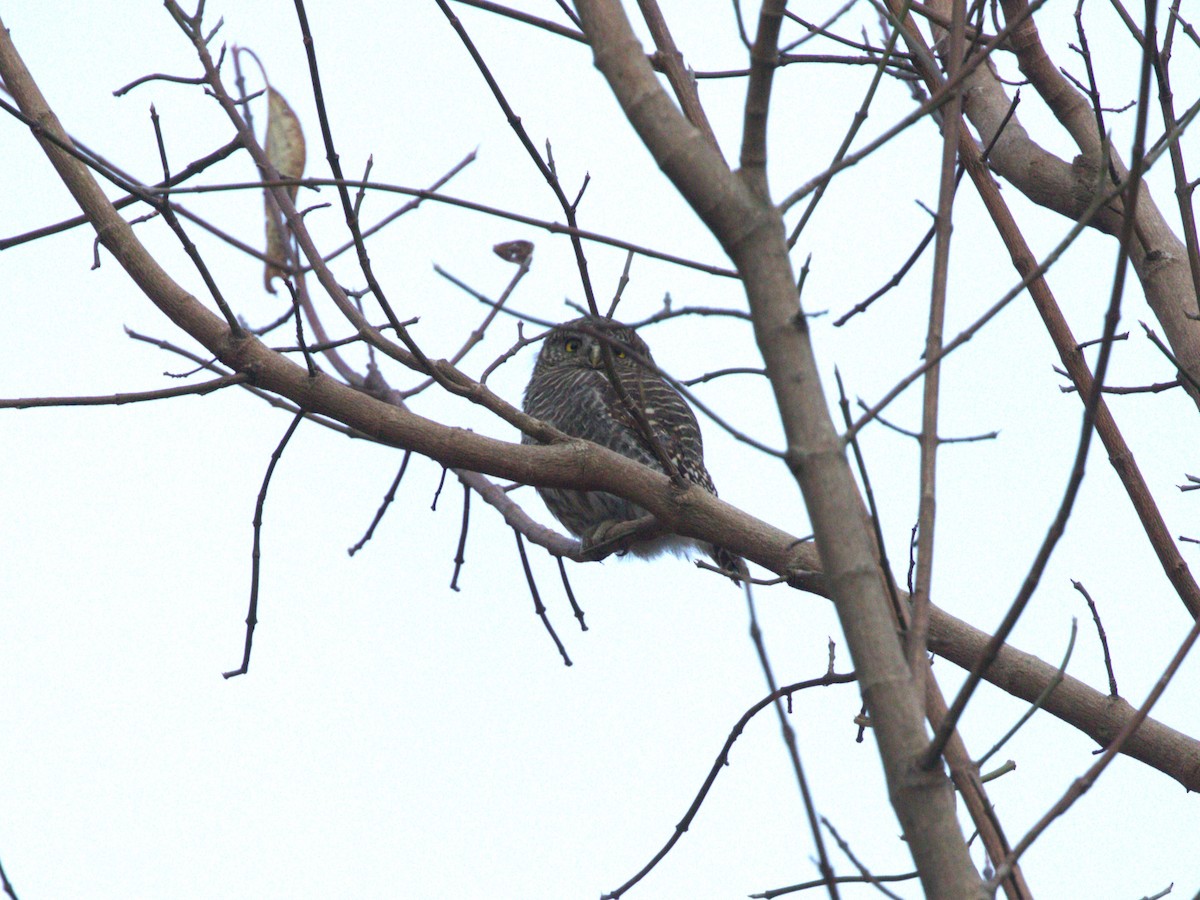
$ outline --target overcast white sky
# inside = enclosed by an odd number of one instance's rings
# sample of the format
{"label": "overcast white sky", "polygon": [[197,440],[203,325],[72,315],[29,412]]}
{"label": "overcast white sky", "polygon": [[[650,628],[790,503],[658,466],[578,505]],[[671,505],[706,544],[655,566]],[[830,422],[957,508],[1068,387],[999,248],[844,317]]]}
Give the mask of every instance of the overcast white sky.
{"label": "overcast white sky", "polygon": [[[459,592],[449,591],[463,492],[452,478],[430,511],[441,468],[414,457],[393,508],[363,553],[347,558],[399,467],[401,453],[304,425],[278,465],[267,502],[259,623],[249,675],[222,680],[241,658],[255,500],[267,462],[291,417],[235,391],[118,408],[0,411],[0,859],[21,898],[595,897],[630,878],[673,833],[737,718],[766,693],[740,596],[721,580],[674,559],[570,567],[590,631],[576,628],[550,557],[530,549],[544,600],[575,665],[566,669],[534,613],[509,528],[476,501]],[[1079,402],[1060,392],[1054,351],[1027,299],[1018,301],[944,367],[944,435],[1001,431],[998,441],[944,447],[940,458],[935,601],[979,627],[993,629],[1016,591],[1060,499],[1078,435]],[[562,215],[434,3],[310,4],[309,11],[341,162],[354,177],[373,153],[375,180],[426,186],[477,147],[479,157],[446,192],[552,221]],[[197,88],[155,82],[117,100],[111,91],[145,73],[197,74],[191,49],[159,4],[24,4],[4,11],[4,24],[67,129],[145,182],[160,177],[148,106],[155,104],[175,169],[230,139],[229,125]],[[569,194],[589,172],[582,226],[721,266],[723,256],[624,125],[585,47],[466,8],[457,9],[536,144],[549,140]],[[92,233],[82,228],[0,254],[0,396],[73,395],[156,389],[190,364],[125,336],[124,327],[191,346],[107,258],[92,272]],[[1106,691],[1100,646],[1072,577],[1087,585],[1103,614],[1123,696],[1139,704],[1190,623],[1159,569],[1101,448],[1095,450],[1072,524],[1013,642],[1057,664],[1080,618],[1071,673]],[[1195,799],[1164,775],[1124,757],[1024,858],[1026,877],[1039,898],[1189,896],[1200,890]],[[512,305],[542,318],[567,319],[583,297],[568,240],[496,218],[428,204],[375,237],[371,257],[390,298],[432,356],[450,355],[486,310],[432,271],[434,263],[494,296],[513,273],[489,248],[516,237],[536,243],[535,263]],[[727,899],[817,877],[813,849],[776,721],[765,714],[751,722],[688,834],[631,897]],[[936,195],[937,130],[925,121],[837,181],[798,245],[796,264],[813,254],[804,305],[839,315],[887,280],[923,235]],[[858,689],[843,685],[797,696],[793,721],[817,804],[876,875],[911,870],[870,739],[855,744]],[[838,366],[852,395],[874,400],[916,365],[924,342],[930,256],[868,316],[837,330],[828,315],[812,323],[827,389]],[[774,192],[781,196],[825,167],[865,89],[869,71],[807,67],[781,77],[773,107]],[[1200,536],[1198,496],[1173,487],[1200,469],[1196,410],[1178,391],[1111,401],[1173,533]],[[988,788],[1010,837],[1016,840],[1093,760],[1094,744],[1043,713],[999,754],[1018,768]],[[298,30],[290,3],[226,1],[207,6],[225,41],[253,49],[300,116],[309,139],[309,173],[327,175]],[[775,674],[783,683],[820,676],[833,638],[840,672],[851,666],[827,602],[780,587],[757,593]],[[808,533],[803,505],[786,469],[704,423],[710,469],[724,498],[799,536]],[[956,334],[1016,280],[967,183],[958,203],[947,334]],[[0,237],[76,213],[27,131],[8,118],[0,123]],[[760,364],[746,324],[679,320],[644,331],[662,367],[685,379],[718,367]],[[863,437],[892,555],[902,560],[916,505],[916,443],[876,426]],[[1080,340],[1098,336],[1115,260],[1115,242],[1086,235],[1049,279]],[[621,309],[628,320],[650,315],[668,292],[676,304],[744,307],[736,282],[639,257]],[[663,3],[681,49],[698,71],[744,66],[728,3]],[[228,299],[254,325],[276,318],[287,301],[264,293],[259,265],[193,229]],[[780,433],[765,383],[739,376],[697,387],[700,396],[757,439],[778,446]],[[1110,381],[1127,385],[1169,380],[1173,373],[1136,325],[1151,314],[1132,283]],[[1113,14],[1095,3],[1089,35],[1112,107],[1133,98],[1132,52]],[[253,245],[261,240],[260,197],[247,193],[190,198],[187,205]],[[987,687],[963,720],[969,748],[982,754],[1025,707]],[[1200,662],[1190,659],[1153,715],[1188,734],[1200,734]],[[742,83],[705,81],[702,93],[727,157],[737,159]],[[1003,191],[1039,253],[1053,247],[1070,225]],[[138,226],[174,277],[202,296],[201,282],[161,223]],[[415,409],[515,441],[510,427],[429,395]],[[1075,5],[1050,0],[1041,30],[1066,66]],[[876,134],[912,110],[904,88],[885,83],[864,134]],[[611,297],[625,259],[620,250],[588,247],[598,296]],[[526,351],[488,382],[515,403],[533,362]],[[516,338],[504,320],[465,364],[475,374]],[[1020,112],[1050,150],[1071,155],[1065,136],[1046,130],[1031,93]],[[308,218],[326,248],[342,243],[341,213],[332,207]],[[212,183],[253,179],[251,162],[241,155],[205,177]],[[889,419],[919,428],[919,390],[890,409]],[[366,199],[365,219],[381,218],[402,201],[384,194]],[[1169,220],[1176,220],[1165,167],[1151,181]],[[1130,115],[1110,117],[1119,148],[1129,148]],[[942,661],[934,668],[951,694],[963,673]],[[829,2],[796,9],[816,21],[837,9]],[[553,3],[529,0],[525,8],[562,21]],[[363,282],[347,257],[337,271],[352,288]],[[531,490],[516,494],[550,524]],[[865,5],[850,20],[875,28]],[[301,203],[337,202],[328,190]],[[854,868],[831,847],[840,874]]]}

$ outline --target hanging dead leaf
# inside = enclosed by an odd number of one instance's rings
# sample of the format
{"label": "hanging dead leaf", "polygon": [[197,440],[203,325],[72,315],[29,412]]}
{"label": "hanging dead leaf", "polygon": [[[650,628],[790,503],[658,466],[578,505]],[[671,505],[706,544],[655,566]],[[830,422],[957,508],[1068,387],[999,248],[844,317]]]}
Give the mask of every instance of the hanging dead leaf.
{"label": "hanging dead leaf", "polygon": [[[281,94],[268,86],[268,115],[267,134],[264,148],[269,161],[283,178],[299,178],[303,175],[306,156],[306,147],[298,118]],[[288,257],[288,238],[282,215],[270,192],[265,190],[266,254],[270,259],[285,261]],[[274,294],[273,279],[284,276],[284,272],[278,267],[269,263],[265,267],[264,281],[267,291]],[[295,185],[287,189],[290,198],[294,200],[298,190]]]}
{"label": "hanging dead leaf", "polygon": [[493,247],[493,252],[506,261],[516,263],[523,263],[531,257],[534,247],[531,241],[523,240],[514,240],[507,242],[499,243]]}

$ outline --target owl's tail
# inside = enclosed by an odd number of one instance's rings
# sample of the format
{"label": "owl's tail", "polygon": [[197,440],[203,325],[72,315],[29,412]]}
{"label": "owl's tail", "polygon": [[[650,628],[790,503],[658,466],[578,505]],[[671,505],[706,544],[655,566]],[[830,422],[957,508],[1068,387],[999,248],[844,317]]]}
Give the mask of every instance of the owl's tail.
{"label": "owl's tail", "polygon": [[721,568],[724,573],[728,575],[735,585],[739,585],[749,578],[748,568],[744,560],[723,547],[710,545],[707,550],[715,564]]}

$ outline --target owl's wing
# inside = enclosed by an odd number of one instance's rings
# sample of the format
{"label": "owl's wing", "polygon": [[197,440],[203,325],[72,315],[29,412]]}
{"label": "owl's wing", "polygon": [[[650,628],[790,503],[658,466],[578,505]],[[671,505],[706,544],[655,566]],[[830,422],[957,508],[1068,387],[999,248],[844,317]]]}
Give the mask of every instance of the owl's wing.
{"label": "owl's wing", "polygon": [[[712,481],[703,463],[703,443],[698,423],[692,410],[684,398],[667,382],[655,374],[639,370],[622,374],[622,381],[632,400],[643,412],[653,434],[662,450],[680,471],[685,479],[701,485],[711,492],[715,493]],[[662,469],[657,456],[635,419],[616,394],[611,385],[607,385],[616,405],[612,415],[629,434],[629,439],[636,442],[643,456],[642,461],[655,468]]]}
{"label": "owl's wing", "polygon": [[[560,412],[561,423],[555,422],[565,433],[591,441],[642,463],[662,470],[650,445],[643,435],[637,423],[604,373],[594,369],[576,370],[579,381],[567,397],[567,407]],[[636,385],[627,383],[623,377],[623,384],[635,403],[640,403]]]}

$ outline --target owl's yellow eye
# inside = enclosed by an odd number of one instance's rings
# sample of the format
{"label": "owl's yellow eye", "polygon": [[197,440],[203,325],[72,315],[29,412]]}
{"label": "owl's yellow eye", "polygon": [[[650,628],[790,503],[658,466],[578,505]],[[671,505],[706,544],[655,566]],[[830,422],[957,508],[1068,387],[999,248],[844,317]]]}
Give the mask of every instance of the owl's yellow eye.
{"label": "owl's yellow eye", "polygon": [[581,341],[576,338],[570,338],[564,343],[564,348],[567,353],[573,353],[577,352],[581,345]]}
{"label": "owl's yellow eye", "polygon": [[614,350],[614,356],[619,359],[622,359],[626,357],[626,352],[623,350]]}

